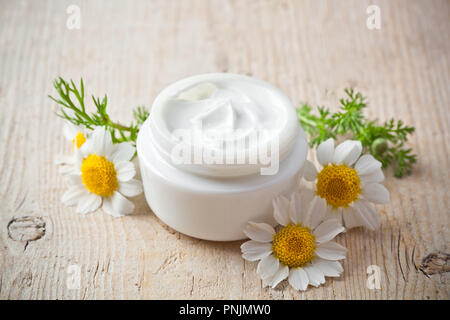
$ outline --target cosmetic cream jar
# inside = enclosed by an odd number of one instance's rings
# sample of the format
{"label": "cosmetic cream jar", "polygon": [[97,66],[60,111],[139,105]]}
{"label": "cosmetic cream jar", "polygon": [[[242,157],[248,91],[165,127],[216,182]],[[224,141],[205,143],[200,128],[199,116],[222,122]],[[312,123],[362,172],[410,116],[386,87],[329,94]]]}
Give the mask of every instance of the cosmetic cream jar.
{"label": "cosmetic cream jar", "polygon": [[153,103],[149,119],[141,126],[137,141],[137,149],[146,200],[154,213],[166,224],[179,232],[201,239],[219,241],[232,241],[246,238],[243,231],[248,221],[265,222],[274,225],[272,201],[278,195],[288,195],[297,189],[299,175],[307,154],[307,145],[305,135],[299,124],[295,109],[285,94],[269,83],[242,75],[214,73],[185,78],[170,85],[159,94]]}

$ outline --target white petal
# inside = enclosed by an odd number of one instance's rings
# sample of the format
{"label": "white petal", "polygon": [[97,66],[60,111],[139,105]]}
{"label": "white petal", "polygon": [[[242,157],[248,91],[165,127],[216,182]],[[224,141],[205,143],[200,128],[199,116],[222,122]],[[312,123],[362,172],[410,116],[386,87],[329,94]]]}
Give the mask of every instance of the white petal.
{"label": "white petal", "polygon": [[336,219],[342,224],[343,224],[343,213],[344,209],[345,208],[341,207],[337,209],[337,212],[335,218]]}
{"label": "white petal", "polygon": [[119,193],[119,192],[115,191],[113,195],[107,198],[103,198],[103,205],[102,207],[105,212],[106,213],[111,215],[115,217],[119,217],[130,213],[134,210],[134,204]]}
{"label": "white petal", "polygon": [[80,130],[74,125],[72,123],[66,122],[63,128],[63,132],[66,139],[71,142],[76,137],[77,133],[81,131],[81,128]]}
{"label": "white petal", "polygon": [[102,200],[101,196],[92,193],[88,193],[79,201],[77,207],[76,211],[81,214],[86,214],[96,210],[100,207]]}
{"label": "white petal", "polygon": [[326,214],[327,209],[327,205],[326,200],[318,196],[316,196],[312,199],[308,212],[308,216],[304,224],[312,229],[316,228],[324,219]]}
{"label": "white petal", "polygon": [[340,260],[345,258],[347,249],[339,244],[335,242],[330,241],[325,243],[319,244],[319,245],[315,252],[318,256],[324,259],[329,260]]}
{"label": "white petal", "polygon": [[252,240],[246,242],[241,245],[242,257],[247,260],[250,261],[254,261],[262,259],[266,257],[271,254],[272,250],[271,251],[272,245],[271,243],[263,243]]}
{"label": "white petal", "polygon": [[[113,145],[112,140],[110,143],[106,142],[105,141],[104,152],[106,158],[110,159],[111,156],[115,148],[114,143]],[[109,138],[111,139],[110,134],[108,134]]]}
{"label": "white petal", "polygon": [[81,165],[82,160],[87,157],[91,154],[96,154],[97,152],[94,148],[94,144],[92,138],[88,139],[87,139],[85,143],[78,149],[75,149],[76,162],[80,165]]}
{"label": "white petal", "polygon": [[317,287],[321,284],[325,283],[325,278],[323,272],[318,268],[313,265],[309,265],[304,268],[304,269],[307,274],[309,279],[309,283],[313,286]]}
{"label": "white petal", "polygon": [[273,201],[274,213],[274,217],[277,222],[281,225],[286,226],[289,222],[289,217],[290,203],[288,199],[283,196],[277,196]]}
{"label": "white petal", "polygon": [[389,201],[389,191],[382,185],[377,183],[373,183],[367,185],[362,188],[362,194],[364,198],[375,203],[381,204],[388,203]]}
{"label": "white petal", "polygon": [[79,170],[74,166],[72,165],[64,165],[60,167],[58,171],[60,173],[63,175],[73,175],[80,174]]}
{"label": "white petal", "polygon": [[129,143],[124,142],[126,143],[121,143],[114,146],[114,150],[115,149],[111,155],[111,159],[114,163],[122,161],[127,161],[131,160],[131,159],[135,153],[136,149]]}
{"label": "white petal", "polygon": [[342,212],[343,214],[343,209],[342,207],[336,208],[331,207],[333,206],[328,206],[327,204],[327,208],[324,220],[332,219],[336,219],[342,226],[343,224],[343,217]]}
{"label": "white petal", "polygon": [[367,175],[372,173],[378,169],[380,169],[382,165],[380,161],[376,160],[372,155],[368,154],[362,156],[361,157],[357,162],[355,165],[355,169],[358,173],[360,175]]}
{"label": "white petal", "polygon": [[297,211],[301,211],[296,209],[299,208],[300,208],[301,202],[300,195],[298,192],[294,192],[291,194],[290,205],[289,214],[291,221],[295,224],[299,223],[300,221],[297,216]]}
{"label": "white petal", "polygon": [[303,170],[303,174],[304,178],[308,181],[314,181],[316,178],[318,173],[315,166],[311,161],[307,160],[306,160],[304,164]]}
{"label": "white petal", "polygon": [[303,189],[300,193],[294,192],[291,197],[291,207],[290,209],[291,219],[294,224],[301,223],[303,224],[306,219],[308,212],[307,213],[310,203],[315,196],[313,191],[309,189]]}
{"label": "white petal", "polygon": [[70,185],[77,185],[82,186],[84,187],[81,176],[80,174],[67,174],[65,177],[65,178]]}
{"label": "white petal", "polygon": [[320,258],[316,258],[313,262],[313,265],[321,270],[324,275],[330,277],[339,277],[343,271],[342,265],[337,261],[333,261],[325,260]]}
{"label": "white petal", "polygon": [[119,185],[119,192],[125,196],[132,197],[142,193],[143,190],[141,181],[135,179],[131,179],[131,180],[125,182],[121,182]]}
{"label": "white petal", "polygon": [[357,160],[361,153],[362,149],[362,145],[360,141],[352,140],[347,140],[342,143],[336,147],[335,152],[333,158],[333,162],[337,164],[341,164],[342,163],[346,164],[350,166]]}
{"label": "white petal", "polygon": [[245,226],[244,233],[251,239],[260,242],[271,242],[273,239],[274,234],[275,236],[275,231],[273,227],[265,223],[261,223],[249,222],[246,227]]}
{"label": "white petal", "polygon": [[327,242],[331,240],[338,234],[344,231],[345,229],[338,221],[337,219],[329,219],[329,220],[322,222],[313,232],[316,237],[316,242],[321,243]]}
{"label": "white petal", "polygon": [[92,140],[93,145],[92,146],[92,147],[94,151],[97,155],[101,155],[106,157],[109,158],[113,150],[113,147],[111,135],[109,131],[108,131],[103,127],[97,127],[92,134],[91,138],[88,140]]}
{"label": "white petal", "polygon": [[271,277],[267,279],[263,279],[263,282],[267,282],[267,284],[274,288],[283,280],[287,278],[289,274],[289,267],[281,265],[280,263],[279,268],[275,274]]}
{"label": "white petal", "polygon": [[366,227],[371,230],[375,230],[380,226],[381,222],[380,216],[379,215],[373,205],[366,200],[362,199],[357,199],[359,200],[355,201],[353,205],[356,210],[360,213],[360,216]]}
{"label": "white petal", "polygon": [[[74,166],[77,170],[79,175],[80,173],[81,175],[81,167],[84,160],[83,155],[81,152],[77,151],[75,151],[75,164]],[[80,148],[81,149],[87,142]]]}
{"label": "white petal", "polygon": [[334,139],[330,138],[319,145],[316,152],[316,156],[319,163],[323,166],[328,164],[332,162],[334,153],[335,152],[334,147]]}
{"label": "white petal", "polygon": [[273,276],[278,269],[279,267],[279,260],[272,255],[269,255],[269,256],[262,258],[260,262],[258,263],[257,272],[261,277],[263,279],[267,279]]}
{"label": "white petal", "polygon": [[359,211],[353,207],[349,206],[343,210],[343,216],[344,224],[347,229],[349,229],[361,226],[366,226],[366,225],[361,217],[361,215]]}
{"label": "white petal", "polygon": [[136,172],[135,168],[133,163],[128,161],[121,161],[123,162],[119,162],[115,163],[115,168],[117,172],[117,177],[119,181],[128,181],[132,179],[135,176]]}
{"label": "white petal", "polygon": [[384,175],[381,169],[378,169],[369,174],[363,174],[359,175],[360,181],[361,179],[361,184],[363,187],[368,184],[374,183],[378,183],[383,181],[384,179]]}
{"label": "white petal", "polygon": [[75,162],[75,158],[73,155],[69,156],[65,155],[56,155],[54,160],[55,164],[60,165],[73,165]]}
{"label": "white petal", "polygon": [[289,273],[289,276],[288,280],[290,284],[294,289],[304,291],[307,289],[309,283],[309,279],[307,273],[302,269],[304,268],[292,268]]}
{"label": "white petal", "polygon": [[97,155],[101,155],[103,156],[105,155],[104,151],[105,137],[110,134],[108,133],[104,127],[97,127],[93,132],[91,137],[92,138],[88,139],[92,141],[92,146],[93,150]]}
{"label": "white petal", "polygon": [[88,192],[83,185],[74,185],[69,188],[64,194],[61,199],[62,203],[67,206],[72,206],[78,203],[83,197],[83,196],[87,194]]}

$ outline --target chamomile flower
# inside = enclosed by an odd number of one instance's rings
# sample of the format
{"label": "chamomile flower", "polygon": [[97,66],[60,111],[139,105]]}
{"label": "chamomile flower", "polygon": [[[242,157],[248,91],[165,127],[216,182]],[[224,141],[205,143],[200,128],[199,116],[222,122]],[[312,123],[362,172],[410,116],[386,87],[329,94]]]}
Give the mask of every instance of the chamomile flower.
{"label": "chamomile flower", "polygon": [[72,123],[66,122],[63,130],[64,136],[67,140],[71,142],[74,150],[78,149],[85,143],[88,136],[86,130],[80,126],[76,126]]}
{"label": "chamomile flower", "polygon": [[342,222],[346,228],[362,226],[375,231],[380,225],[380,217],[371,202],[380,204],[389,202],[389,191],[380,183],[385,179],[381,167],[381,163],[369,154],[360,156],[362,151],[361,141],[346,140],[335,148],[333,139],[328,139],[319,145],[316,151],[316,157],[322,168],[318,171],[312,162],[307,160],[304,166],[304,179],[313,182],[315,197],[326,201],[327,207],[325,218],[335,218]]}
{"label": "chamomile flower", "polygon": [[72,151],[73,151],[71,155],[57,155],[55,161],[56,165],[60,165],[59,172],[63,174],[75,173],[74,169],[75,159],[76,161],[75,152],[85,143],[88,136],[87,131],[85,128],[75,125],[69,122],[65,122],[63,129],[63,134],[66,139],[70,142],[72,147]]}
{"label": "chamomile flower", "polygon": [[134,208],[134,204],[126,198],[138,195],[142,192],[142,186],[140,181],[133,179],[136,173],[134,164],[130,161],[134,154],[135,149],[131,144],[127,143],[113,144],[110,133],[100,126],[94,130],[92,134],[75,153],[75,160],[72,171],[67,175],[70,186],[62,198],[62,202],[69,206],[77,206],[76,211],[83,214],[91,212],[97,209],[101,206],[105,212],[113,216],[121,216],[132,212]]}
{"label": "chamomile flower", "polygon": [[261,276],[264,286],[276,287],[278,283],[287,278],[290,285],[297,290],[305,291],[308,285],[317,286],[325,282],[325,276],[338,278],[343,271],[341,264],[337,261],[345,258],[346,248],[333,241],[334,237],[345,230],[335,218],[323,222],[318,219],[319,215],[314,213],[326,211],[325,203],[320,199],[315,199],[313,192],[309,190],[305,190],[300,193],[293,193],[290,201],[281,195],[274,200],[274,217],[280,226],[275,229],[270,224],[249,222],[244,232],[251,240],[242,244],[241,248],[243,258],[249,261],[255,261],[260,260],[256,272]]}

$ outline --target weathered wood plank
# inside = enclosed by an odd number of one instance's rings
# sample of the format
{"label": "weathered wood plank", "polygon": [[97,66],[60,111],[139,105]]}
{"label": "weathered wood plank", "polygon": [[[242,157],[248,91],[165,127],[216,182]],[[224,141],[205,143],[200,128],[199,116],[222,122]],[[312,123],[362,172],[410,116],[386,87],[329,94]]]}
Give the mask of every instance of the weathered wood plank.
{"label": "weathered wood plank", "polygon": [[[450,83],[450,3],[446,1],[203,1],[79,1],[82,21],[80,30],[66,29],[67,8],[73,1],[1,1],[0,6],[0,299],[205,298],[348,299],[449,299],[449,199]],[[168,228],[151,213],[143,197],[136,197],[136,214],[116,220],[99,211],[82,217],[58,202],[66,187],[54,164],[55,155],[69,152],[69,147],[62,137],[62,122],[54,116],[54,106],[46,95],[52,92],[52,80],[59,75],[76,79],[83,77],[90,93],[101,95],[107,91],[112,114],[122,122],[131,119],[130,108],[140,104],[149,106],[159,91],[173,81],[192,74],[220,71],[249,74],[276,84],[297,103],[304,101],[335,106],[345,87],[354,86],[366,94],[370,102],[367,114],[383,121],[394,116],[417,128],[410,144],[420,156],[413,176],[398,180],[388,171],[386,184],[391,193],[391,204],[378,207],[382,215],[382,228],[375,232],[352,230],[341,236],[338,241],[350,248],[344,276],[301,294],[284,284],[275,289],[263,289],[256,273],[256,264],[243,261],[240,256],[240,242],[216,243],[192,239]],[[373,2],[381,7],[381,30],[369,30],[366,26],[366,7]],[[381,290],[369,290],[366,285],[367,269],[371,264],[381,267]],[[79,266],[81,280],[79,289],[71,287],[70,276]]]}

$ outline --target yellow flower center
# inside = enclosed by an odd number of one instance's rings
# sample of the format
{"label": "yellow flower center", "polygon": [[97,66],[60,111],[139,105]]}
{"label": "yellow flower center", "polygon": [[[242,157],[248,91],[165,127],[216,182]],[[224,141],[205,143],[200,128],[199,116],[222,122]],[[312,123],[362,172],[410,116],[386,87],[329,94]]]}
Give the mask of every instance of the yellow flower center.
{"label": "yellow flower center", "polygon": [[339,207],[346,207],[358,198],[358,196],[361,191],[360,184],[360,180],[355,169],[350,168],[346,165],[342,164],[340,165],[332,164],[324,167],[317,177],[317,194],[326,200],[328,204],[336,208]]}
{"label": "yellow flower center", "polygon": [[86,138],[84,134],[82,132],[78,132],[76,136],[75,137],[72,142],[75,149],[75,145],[76,147],[78,149],[86,142]]}
{"label": "yellow flower center", "polygon": [[315,236],[311,233],[309,228],[303,227],[299,224],[295,225],[289,224],[284,227],[274,235],[272,249],[276,258],[278,258],[283,265],[294,268],[302,266],[313,260],[316,247],[315,244]]}
{"label": "yellow flower center", "polygon": [[118,185],[117,174],[113,163],[109,161],[103,156],[99,156],[95,154],[92,154],[83,160],[81,167],[81,175],[82,181],[85,186],[89,191],[93,193],[104,197],[108,197],[112,195],[118,189]]}

